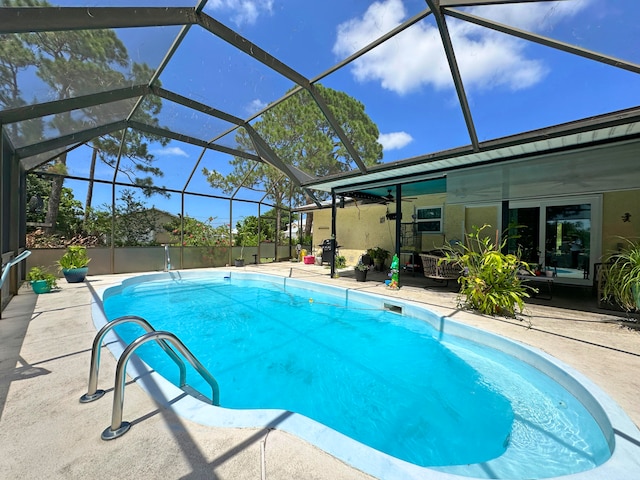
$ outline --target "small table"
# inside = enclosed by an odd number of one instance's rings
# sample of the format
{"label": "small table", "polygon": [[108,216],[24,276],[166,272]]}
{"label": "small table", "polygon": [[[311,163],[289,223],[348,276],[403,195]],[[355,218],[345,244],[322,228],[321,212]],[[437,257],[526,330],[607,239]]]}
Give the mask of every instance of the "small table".
{"label": "small table", "polygon": [[517,275],[518,279],[524,282],[541,283],[543,284],[546,283],[547,287],[548,296],[542,297],[539,296],[540,291],[531,295],[535,298],[539,298],[545,300],[552,300],[553,286],[554,281],[553,277],[542,276],[526,275]]}

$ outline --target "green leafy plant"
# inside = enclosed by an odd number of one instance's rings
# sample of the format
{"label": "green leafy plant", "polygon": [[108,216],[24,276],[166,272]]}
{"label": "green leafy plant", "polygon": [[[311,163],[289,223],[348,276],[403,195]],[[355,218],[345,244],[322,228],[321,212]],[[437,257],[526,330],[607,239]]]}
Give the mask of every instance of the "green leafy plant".
{"label": "green leafy plant", "polygon": [[341,255],[339,255],[335,257],[335,268],[338,269],[342,269],[346,267],[346,257]]}
{"label": "green leafy plant", "polygon": [[370,266],[363,263],[360,260],[354,267],[355,270],[364,271],[368,271]]}
{"label": "green leafy plant", "polygon": [[376,247],[367,250],[367,254],[375,261],[377,260],[383,262],[387,260],[390,256],[390,251],[386,250],[381,247]]}
{"label": "green leafy plant", "polygon": [[244,242],[244,238],[242,238],[241,244],[241,248],[240,255],[234,260],[239,261],[244,261],[244,246],[245,248]]}
{"label": "green leafy plant", "polygon": [[27,280],[31,282],[42,280],[46,281],[49,288],[55,288],[57,285],[57,280],[56,276],[51,273],[44,267],[38,266],[33,266],[29,271],[27,275]]}
{"label": "green leafy plant", "polygon": [[445,246],[443,250],[445,254],[441,262],[447,261],[454,262],[460,266],[464,274],[457,279],[461,287],[458,300],[460,305],[484,314],[495,315],[499,314],[511,316],[515,316],[517,311],[522,312],[524,308],[524,299],[530,296],[528,291],[534,289],[523,284],[518,277],[518,271],[530,272],[529,265],[520,259],[519,255],[501,253],[507,242],[507,237],[499,243],[497,231],[495,241],[481,233],[490,225],[485,225],[466,235],[466,244],[460,244],[453,246]]}
{"label": "green leafy plant", "polygon": [[602,292],[604,299],[611,299],[624,310],[629,311],[640,309],[640,242],[636,242],[623,238],[627,245],[620,251],[609,256],[609,263],[604,267],[606,270],[606,279],[604,283]]}
{"label": "green leafy plant", "polygon": [[367,254],[370,256],[374,263],[376,270],[381,271],[383,270],[386,260],[390,257],[391,253],[387,250],[381,247],[374,247],[376,248],[371,248],[367,250]]}
{"label": "green leafy plant", "polygon": [[86,247],[77,245],[73,246],[69,246],[66,251],[57,263],[60,270],[65,270],[83,268],[87,266],[91,259],[88,257]]}
{"label": "green leafy plant", "polygon": [[182,219],[178,218],[164,225],[164,228],[172,235],[172,243],[179,244],[182,242],[182,246],[195,246],[199,247],[206,246],[230,246],[229,224],[223,224],[218,226],[214,226],[215,217],[210,217],[204,221],[200,221],[185,215]]}

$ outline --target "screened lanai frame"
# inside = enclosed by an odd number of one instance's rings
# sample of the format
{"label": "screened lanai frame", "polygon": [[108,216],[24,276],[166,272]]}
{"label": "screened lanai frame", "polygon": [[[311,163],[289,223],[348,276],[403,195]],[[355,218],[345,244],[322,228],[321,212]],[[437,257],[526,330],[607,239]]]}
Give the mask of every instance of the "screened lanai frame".
{"label": "screened lanai frame", "polygon": [[[203,148],[184,187],[175,190],[184,202],[185,194],[236,201],[252,201],[235,197],[242,185],[229,197],[189,191],[189,185],[202,157],[210,150],[258,162],[265,162],[281,170],[295,186],[304,188],[314,199],[313,191],[344,195],[377,187],[385,189],[408,180],[414,181],[472,165],[506,161],[546,151],[557,151],[638,137],[640,109],[636,106],[526,132],[484,140],[479,137],[464,78],[457,60],[457,52],[449,30],[453,22],[464,22],[635,74],[640,73],[638,63],[511,26],[471,13],[468,8],[507,4],[549,3],[549,0],[431,0],[408,2],[408,17],[328,68],[310,76],[304,75],[255,42],[204,11],[208,2],[201,0],[195,6],[127,7],[100,7],[92,6],[39,8],[29,7],[4,7],[0,9],[0,34],[73,30],[145,28],[176,28],[178,32],[147,82],[131,84],[61,100],[46,101],[0,111],[0,121],[3,131],[3,172],[16,181],[3,182],[3,213],[8,206],[25,205],[24,193],[16,192],[15,185],[24,185],[24,173],[35,169],[64,152],[78,147],[98,136],[122,130],[138,130]],[[387,42],[393,41],[427,20],[436,26],[468,141],[451,148],[426,152],[386,164],[366,166],[315,85],[343,72]],[[193,27],[200,28],[248,58],[262,69],[270,71],[293,88],[272,99],[267,106],[244,117],[159,86],[157,80],[180,52],[180,47]],[[348,153],[350,170],[321,179],[284,162],[251,125],[268,110],[301,92],[312,97]],[[110,119],[99,125],[44,139],[36,143],[15,145],[8,133],[13,124],[70,111],[131,102],[135,105],[120,118]],[[207,139],[136,121],[136,110],[145,96],[153,96],[213,119],[226,126]],[[15,252],[24,245],[24,218],[19,219],[20,229],[15,229],[16,214],[7,213],[2,220],[2,252]],[[245,129],[253,142],[254,153],[240,150],[220,143],[241,128]],[[113,176],[112,188],[125,185]],[[553,3],[566,3],[574,0],[561,0]],[[15,239],[9,232],[20,232]]]}

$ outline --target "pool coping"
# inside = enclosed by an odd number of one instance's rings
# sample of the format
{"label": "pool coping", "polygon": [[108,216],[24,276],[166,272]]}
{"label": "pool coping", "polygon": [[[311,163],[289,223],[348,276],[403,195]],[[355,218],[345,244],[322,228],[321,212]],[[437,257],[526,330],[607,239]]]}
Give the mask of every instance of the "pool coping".
{"label": "pool coping", "polygon": [[[129,362],[127,373],[157,402],[196,423],[219,427],[252,428],[277,428],[303,439],[365,473],[389,480],[429,478],[440,480],[456,480],[487,477],[464,476],[415,465],[375,450],[305,416],[282,410],[236,410],[212,406],[188,395],[151,370],[134,356]],[[632,471],[640,471],[640,446],[635,438],[640,438],[640,432],[623,410],[601,389],[578,371],[540,350],[510,339],[434,314],[438,321],[433,326],[443,332],[467,338],[473,332],[473,341],[499,349],[524,361],[547,374],[580,399],[602,428],[613,451],[611,457],[604,464],[587,471],[555,478],[582,480],[599,480],[603,478],[632,479]],[[194,278],[206,276],[240,276],[247,279],[269,279],[275,284],[312,286],[315,291],[325,289],[334,293],[343,291],[347,300],[377,302],[424,310],[424,306],[410,300],[393,298],[339,286],[317,284],[302,280],[264,273],[239,272],[230,270],[218,270],[214,272],[175,271],[133,276],[122,281],[121,286],[142,281],[166,278]],[[94,298],[91,306],[94,325],[99,329],[107,322],[100,303],[107,288],[98,291],[99,302]],[[115,357],[119,358],[126,345],[111,331],[104,340]]]}

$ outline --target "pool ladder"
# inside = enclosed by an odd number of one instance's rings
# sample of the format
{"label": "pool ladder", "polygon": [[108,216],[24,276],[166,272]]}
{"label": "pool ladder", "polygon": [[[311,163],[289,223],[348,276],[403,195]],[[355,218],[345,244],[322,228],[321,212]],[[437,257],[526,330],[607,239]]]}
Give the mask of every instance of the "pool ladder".
{"label": "pool ladder", "polygon": [[103,326],[97,334],[93,342],[89,377],[88,390],[80,399],[80,403],[89,403],[102,397],[106,391],[97,389],[100,358],[100,351],[103,340],[107,333],[117,326],[129,322],[138,324],[147,332],[137,338],[125,348],[117,363],[114,390],[114,394],[111,425],[104,430],[101,436],[102,440],[111,440],[123,435],[129,430],[131,423],[121,421],[124,403],[125,376],[127,364],[130,357],[138,347],[149,341],[154,340],[169,356],[178,365],[180,372],[180,388],[184,390],[187,386],[186,381],[187,372],[185,364],[167,343],[168,340],[189,362],[212,388],[211,404],[219,406],[219,388],[215,379],[209,372],[174,334],[166,331],[156,331],[144,318],[137,316],[124,316],[116,319]]}

